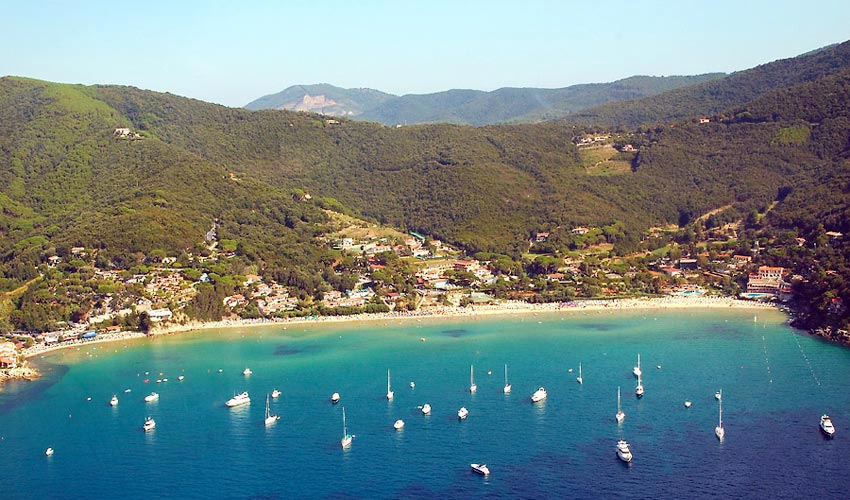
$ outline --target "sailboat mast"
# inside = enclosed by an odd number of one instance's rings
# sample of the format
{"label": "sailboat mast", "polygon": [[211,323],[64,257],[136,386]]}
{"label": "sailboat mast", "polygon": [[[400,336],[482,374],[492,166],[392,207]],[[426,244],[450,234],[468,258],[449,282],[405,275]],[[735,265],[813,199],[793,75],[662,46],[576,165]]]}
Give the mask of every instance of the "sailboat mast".
{"label": "sailboat mast", "polygon": [[505,363],[504,367],[505,383],[505,385],[508,385],[507,370],[507,366]]}
{"label": "sailboat mast", "polygon": [[387,388],[388,394],[390,391],[390,386],[391,388],[390,381],[390,371],[388,368],[387,379]]}
{"label": "sailboat mast", "polygon": [[474,367],[475,366],[471,365],[470,370],[470,384],[471,386],[474,385]]}
{"label": "sailboat mast", "polygon": [[621,395],[620,388],[618,385],[618,413],[620,412],[621,408]]}
{"label": "sailboat mast", "polygon": [[345,415],[345,411],[344,406],[342,410],[343,415],[343,419],[344,435],[345,437],[348,433],[347,432],[346,419]]}
{"label": "sailboat mast", "polygon": [[719,401],[719,424],[718,426],[722,428],[722,390],[719,392],[721,393],[721,397]]}

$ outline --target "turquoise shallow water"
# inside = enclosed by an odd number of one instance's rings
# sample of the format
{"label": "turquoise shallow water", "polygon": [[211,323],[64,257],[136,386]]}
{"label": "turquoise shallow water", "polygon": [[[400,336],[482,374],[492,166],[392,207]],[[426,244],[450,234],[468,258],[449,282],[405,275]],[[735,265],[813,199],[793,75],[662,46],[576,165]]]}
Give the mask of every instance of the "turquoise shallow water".
{"label": "turquoise shallow water", "polygon": [[[130,342],[93,345],[39,359],[46,376],[38,382],[8,384],[0,395],[0,462],[7,473],[0,480],[4,498],[453,498],[468,497],[539,498],[653,498],[720,497],[755,498],[846,497],[850,464],[850,351],[787,328],[784,316],[774,311],[754,311],[713,309],[525,315],[471,319],[311,325],[202,332]],[[283,393],[271,408],[283,418],[272,428],[263,427],[264,396],[275,387]],[[726,439],[721,445],[715,437],[717,389],[723,389]],[[635,458],[629,467],[616,460],[615,443],[621,435],[630,441]],[[821,413],[831,414],[838,430],[835,440],[824,440],[817,427]],[[632,369],[640,352],[647,396],[637,401]],[[251,393],[252,405],[228,410],[223,401],[244,389]],[[343,405],[355,440],[349,450],[340,449]],[[618,426],[615,420],[617,386],[622,387],[625,423]],[[493,474],[486,479],[469,471],[469,462],[487,462]],[[542,384],[550,395],[543,404],[531,404],[529,395]],[[386,401],[386,368],[392,369],[395,400]],[[508,363],[513,394],[503,395],[503,363]],[[145,434],[140,427],[148,414],[157,419],[157,429]],[[474,363],[478,393],[469,394],[469,365]],[[460,423],[455,414],[462,405],[471,410],[468,420]],[[431,416],[422,416],[417,406],[427,402],[434,406]],[[145,403],[142,398],[152,390],[161,394],[157,403]],[[403,432],[391,428],[398,417],[407,421]],[[581,361],[585,384],[576,384],[575,376]],[[328,399],[337,390],[343,399],[336,407]],[[121,399],[114,409],[107,404],[114,393]],[[56,449],[54,457],[43,456],[48,445]],[[241,374],[246,366],[254,371],[249,378]]]}

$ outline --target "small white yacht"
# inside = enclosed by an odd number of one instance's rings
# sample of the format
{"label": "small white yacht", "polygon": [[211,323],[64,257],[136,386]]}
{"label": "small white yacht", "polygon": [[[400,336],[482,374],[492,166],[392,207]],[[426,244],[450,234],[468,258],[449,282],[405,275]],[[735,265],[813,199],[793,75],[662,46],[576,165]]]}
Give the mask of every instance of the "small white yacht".
{"label": "small white yacht", "polygon": [[160,398],[159,397],[158,393],[154,392],[153,392],[143,398],[145,402],[151,402],[156,401]]}
{"label": "small white yacht", "polygon": [[618,410],[616,414],[616,419],[618,423],[622,423],[625,417],[625,413],[621,410],[621,396],[620,387],[618,387],[618,400],[617,407],[618,405]]}
{"label": "small white yacht", "polygon": [[246,391],[234,396],[227,401],[226,401],[225,405],[229,407],[234,407],[250,403],[250,399],[249,395],[247,391]]}
{"label": "small white yacht", "polygon": [[638,354],[637,357],[637,364],[633,369],[633,373],[635,377],[640,377],[642,374],[641,366],[640,361],[640,354]]}
{"label": "small white yacht", "polygon": [[531,397],[532,402],[536,403],[546,399],[547,397],[547,393],[544,387],[540,387],[537,391],[535,391]]}
{"label": "small white yacht", "polygon": [[414,389],[415,388],[415,384],[412,380],[409,385],[411,389]]}
{"label": "small white yacht", "polygon": [[119,401],[118,400],[117,395],[113,395],[113,396],[110,401],[110,406],[117,406]]}
{"label": "small white yacht", "polygon": [[638,376],[637,387],[636,385],[635,393],[638,398],[642,398],[644,394],[644,388],[642,384],[642,380],[640,376]]}
{"label": "small white yacht", "polygon": [[393,425],[394,429],[396,430],[400,430],[404,428],[405,424],[405,423],[402,419],[398,419]]}
{"label": "small white yacht", "polygon": [[835,432],[835,428],[832,422],[830,417],[827,415],[822,415],[820,422],[820,428],[823,433],[828,437],[834,437]]}
{"label": "small white yacht", "polygon": [[334,392],[336,393],[333,393],[330,399],[333,404],[337,404],[340,400],[340,395],[338,392]]}
{"label": "small white yacht", "polygon": [[347,448],[352,442],[354,435],[349,434],[347,429],[345,413],[345,409],[343,406],[342,410],[343,416],[343,428],[344,432],[343,436],[340,441],[340,443],[343,448]]}
{"label": "small white yacht", "polygon": [[274,389],[271,394],[271,397],[276,399],[277,398],[281,395],[281,391]]}
{"label": "small white yacht", "polygon": [[690,408],[692,406],[692,402],[690,400],[686,400],[684,403],[684,405],[686,408]]}
{"label": "small white yacht", "polygon": [[430,414],[432,409],[430,404],[426,403],[421,407],[421,411],[424,415],[428,415]]}
{"label": "small white yacht", "polygon": [[477,473],[485,476],[489,476],[490,472],[490,471],[486,464],[479,464],[474,463],[470,464],[471,469]]}
{"label": "small white yacht", "polygon": [[281,418],[277,415],[274,415],[270,413],[269,395],[267,395],[266,407],[265,412],[265,418],[264,422],[266,426],[272,425],[277,422]]}
{"label": "small white yacht", "polygon": [[394,393],[391,389],[390,376],[390,371],[388,368],[387,375],[387,392],[386,396],[387,400],[392,400],[394,397]]}
{"label": "small white yacht", "polygon": [[468,409],[464,407],[462,407],[458,410],[457,414],[459,420],[464,420],[468,417],[469,413]]}
{"label": "small white yacht", "polygon": [[474,368],[471,364],[470,371],[470,383],[469,392],[474,394],[477,390],[477,386],[474,381]]}
{"label": "small white yacht", "polygon": [[508,383],[507,370],[507,366],[505,363],[504,367],[505,383],[503,390],[503,394],[510,394],[512,389],[512,385]]}
{"label": "small white yacht", "polygon": [[156,424],[155,420],[151,417],[147,417],[143,425],[143,430],[147,432],[148,431],[155,429],[156,425]]}
{"label": "small white yacht", "polygon": [[181,376],[178,376],[178,381],[183,381],[185,377],[183,375],[179,375]]}
{"label": "small white yacht", "polygon": [[48,447],[45,452],[45,455],[49,457],[53,455],[54,454],[54,450],[52,447]]}
{"label": "small white yacht", "polygon": [[577,378],[576,379],[577,383],[582,384],[583,384],[582,370],[582,366],[580,362],[579,367],[579,374]]}
{"label": "small white yacht", "polygon": [[622,439],[617,442],[617,454],[618,458],[624,462],[629,463],[631,462],[633,457],[628,442]]}
{"label": "small white yacht", "polygon": [[243,371],[243,375],[248,376],[252,374],[253,373],[251,369],[246,367]]}
{"label": "small white yacht", "polygon": [[725,430],[722,424],[722,391],[717,393],[721,395],[718,399],[719,405],[719,420],[718,425],[715,429],[715,433],[717,437],[720,441],[723,441],[725,437]]}

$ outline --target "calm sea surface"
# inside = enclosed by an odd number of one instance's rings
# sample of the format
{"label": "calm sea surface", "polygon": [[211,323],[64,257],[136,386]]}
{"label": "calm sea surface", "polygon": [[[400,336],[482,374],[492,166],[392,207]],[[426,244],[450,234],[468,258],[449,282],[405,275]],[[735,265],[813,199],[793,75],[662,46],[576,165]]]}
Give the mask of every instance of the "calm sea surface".
{"label": "calm sea surface", "polygon": [[[37,360],[45,375],[39,382],[7,384],[0,393],[0,498],[232,498],[236,499],[319,498],[848,498],[850,487],[850,350],[793,331],[779,312],[713,309],[524,315],[470,319],[308,325],[211,331],[122,343],[99,344],[48,355]],[[263,425],[266,394],[277,388],[283,393],[270,407],[282,419],[270,428]],[[614,445],[621,436],[631,443],[634,459],[630,466],[617,461]],[[640,352],[646,397],[635,399],[632,370]],[[817,427],[822,413],[831,415],[838,431],[833,441],[824,438]],[[715,439],[719,405],[713,395],[722,388],[726,442]],[[355,441],[347,451],[340,448],[343,406]],[[235,393],[248,390],[251,405],[229,410],[223,403]],[[622,388],[625,423],[615,423],[617,387]],[[531,404],[530,395],[541,385],[550,394],[545,403]],[[492,473],[487,479],[469,469],[471,462],[487,463]],[[386,370],[391,369],[395,400],[386,401]],[[147,415],[156,418],[157,428],[147,434],[140,429]],[[470,364],[474,364],[478,393],[468,393]],[[503,395],[505,362],[514,392]],[[463,405],[471,411],[468,420],[459,422],[455,413]],[[151,390],[161,394],[158,403],[142,401]],[[433,414],[423,417],[418,406],[430,402]],[[333,391],[342,394],[339,406],[328,402]],[[401,432],[391,426],[399,417],[407,423]],[[114,393],[121,399],[117,408],[107,404]],[[580,362],[585,384],[575,382]],[[51,458],[43,454],[48,445],[56,450]]]}

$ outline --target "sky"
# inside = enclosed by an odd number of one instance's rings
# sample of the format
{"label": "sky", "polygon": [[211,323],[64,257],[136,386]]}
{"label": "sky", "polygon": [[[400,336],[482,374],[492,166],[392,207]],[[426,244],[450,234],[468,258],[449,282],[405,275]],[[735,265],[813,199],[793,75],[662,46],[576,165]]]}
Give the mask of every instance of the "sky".
{"label": "sky", "polygon": [[327,83],[346,88],[368,87],[395,94],[421,94],[461,88],[490,91],[503,87],[564,87],[581,83],[608,82],[634,75],[683,75],[738,71],[850,39],[850,1],[824,0],[813,3],[781,0],[648,1],[456,0],[335,0],[201,1],[197,0],[85,1],[0,0],[3,21],[0,31],[0,75],[14,75],[67,83],[128,85],[239,107],[257,98],[299,84]]}

